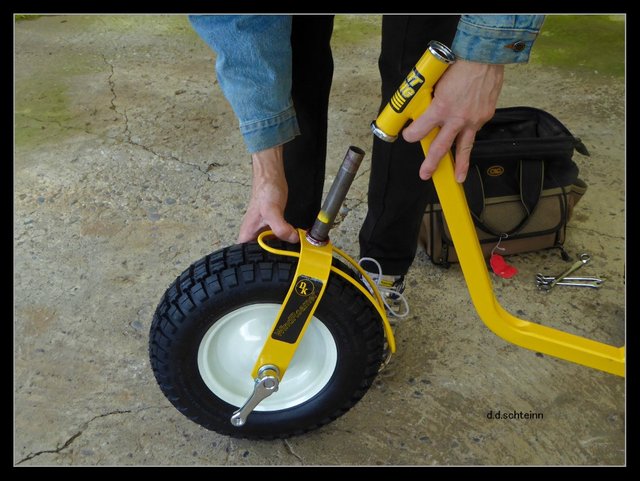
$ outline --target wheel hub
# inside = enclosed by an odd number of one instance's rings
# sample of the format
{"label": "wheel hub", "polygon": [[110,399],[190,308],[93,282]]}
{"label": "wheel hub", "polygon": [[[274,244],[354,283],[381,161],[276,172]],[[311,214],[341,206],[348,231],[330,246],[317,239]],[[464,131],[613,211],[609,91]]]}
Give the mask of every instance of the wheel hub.
{"label": "wheel hub", "polygon": [[[236,407],[243,406],[254,390],[254,381],[251,376],[252,369],[280,308],[280,304],[270,303],[259,303],[241,307],[225,315],[211,326],[201,340],[197,357],[198,369],[201,377],[209,389],[222,400]],[[254,410],[259,411],[275,411],[289,408],[302,404],[317,395],[327,384],[331,378],[337,364],[337,351],[336,344],[330,331],[319,319],[313,317],[279,386],[278,392],[263,400]]]}

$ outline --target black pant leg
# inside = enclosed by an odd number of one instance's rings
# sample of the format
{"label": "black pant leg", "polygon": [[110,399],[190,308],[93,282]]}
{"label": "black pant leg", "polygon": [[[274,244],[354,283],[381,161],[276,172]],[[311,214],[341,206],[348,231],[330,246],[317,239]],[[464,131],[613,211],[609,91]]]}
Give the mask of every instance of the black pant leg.
{"label": "black pant leg", "polygon": [[[379,261],[385,274],[395,275],[406,274],[415,257],[420,225],[426,204],[436,196],[432,180],[424,181],[419,178],[419,168],[425,157],[419,143],[407,144],[400,135],[394,143],[387,143],[375,137],[374,141],[368,195],[368,211],[359,235],[361,257],[372,257]],[[429,41],[436,40],[451,46],[456,30],[459,16],[446,15],[410,16],[390,16],[383,16],[382,31],[382,47],[379,59],[379,66],[382,82],[382,109],[410,70],[425,51]],[[366,262],[363,267],[373,270]]]}
{"label": "black pant leg", "polygon": [[334,16],[300,15],[293,15],[291,40],[292,46],[292,96],[301,134],[283,146],[285,173],[288,185],[288,200],[284,215],[285,219],[295,227],[310,228],[321,207],[326,162],[328,104],[333,72],[333,60],[330,45]]}

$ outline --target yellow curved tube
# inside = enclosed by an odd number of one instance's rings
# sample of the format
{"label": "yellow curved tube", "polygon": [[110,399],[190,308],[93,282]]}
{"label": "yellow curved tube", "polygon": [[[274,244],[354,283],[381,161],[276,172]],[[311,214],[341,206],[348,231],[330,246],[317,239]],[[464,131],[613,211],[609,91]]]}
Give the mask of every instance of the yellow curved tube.
{"label": "yellow curved tube", "polygon": [[[625,376],[625,347],[612,346],[517,318],[501,307],[494,294],[491,281],[462,186],[455,181],[453,156],[449,152],[442,160],[433,175],[433,179],[442,209],[446,219],[472,301],[478,314],[487,327],[500,337],[519,346],[621,376]],[[433,88],[452,60],[453,53],[445,46],[433,42],[400,86],[392,98],[372,125],[374,133],[384,140],[393,142],[409,119],[414,120],[424,113],[431,103]],[[435,128],[420,142],[425,156],[440,128]],[[444,51],[452,55],[438,55]]]}
{"label": "yellow curved tube", "polygon": [[[522,347],[621,376],[625,376],[625,347],[616,347],[521,319],[512,315],[503,308],[495,297],[491,280],[468,206],[462,185],[456,182],[454,176],[454,162],[452,156],[449,152],[442,160],[433,175],[433,179],[458,257],[461,268],[475,309],[486,326],[503,339]],[[424,151],[427,152],[430,144],[437,131],[433,131],[421,143]]]}

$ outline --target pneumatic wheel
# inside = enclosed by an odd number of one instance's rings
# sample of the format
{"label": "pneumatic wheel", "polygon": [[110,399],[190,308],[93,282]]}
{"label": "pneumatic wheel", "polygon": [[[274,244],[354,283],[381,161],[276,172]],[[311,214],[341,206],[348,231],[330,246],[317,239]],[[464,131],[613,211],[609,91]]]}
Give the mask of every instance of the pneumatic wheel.
{"label": "pneumatic wheel", "polygon": [[[378,313],[355,287],[340,276],[331,273],[323,296],[276,393],[263,400],[240,428],[230,424],[230,417],[253,393],[252,370],[294,276],[298,258],[269,254],[254,242],[224,248],[205,257],[186,269],[167,290],[156,309],[150,330],[149,350],[151,365],[160,388],[169,401],[186,417],[210,430],[236,437],[270,439],[300,434],[327,424],[349,410],[369,389],[383,360],[383,327]],[[296,249],[295,245],[278,244],[280,249]],[[335,259],[333,264],[348,272],[348,268]]]}

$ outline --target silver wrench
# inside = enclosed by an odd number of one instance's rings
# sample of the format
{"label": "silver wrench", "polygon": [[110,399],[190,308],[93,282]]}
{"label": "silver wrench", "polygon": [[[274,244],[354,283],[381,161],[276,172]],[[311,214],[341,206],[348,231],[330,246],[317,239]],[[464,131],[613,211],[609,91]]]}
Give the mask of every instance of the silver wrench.
{"label": "silver wrench", "polygon": [[[600,278],[594,277],[564,277],[563,281],[589,282],[600,284],[606,280]],[[549,283],[556,279],[556,277],[550,276],[544,276],[540,274],[536,275],[536,280],[541,283]]]}
{"label": "silver wrench", "polygon": [[590,256],[585,253],[580,255],[579,260],[574,263],[571,267],[561,274],[557,276],[554,280],[547,284],[545,283],[539,285],[538,287],[542,290],[549,291],[565,278],[578,269],[590,261]]}
{"label": "silver wrench", "polygon": [[[580,287],[593,288],[597,289],[601,287],[601,283],[591,282],[559,282],[554,285],[559,286],[567,286]],[[548,290],[548,284],[541,283],[537,283],[538,288],[542,290]]]}
{"label": "silver wrench", "polygon": [[[597,277],[564,277],[562,280],[562,284],[571,282],[574,283],[580,283],[584,282],[596,284],[601,284],[605,282],[605,280]],[[557,278],[550,276],[544,276],[541,274],[536,274],[536,284],[549,284]]]}
{"label": "silver wrench", "polygon": [[255,380],[253,393],[244,404],[241,408],[234,412],[230,419],[231,424],[237,427],[243,426],[249,415],[257,406],[261,401],[278,391],[279,385],[279,371],[277,367],[272,365],[266,365],[261,367],[258,372],[258,376]]}

